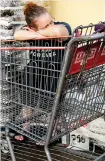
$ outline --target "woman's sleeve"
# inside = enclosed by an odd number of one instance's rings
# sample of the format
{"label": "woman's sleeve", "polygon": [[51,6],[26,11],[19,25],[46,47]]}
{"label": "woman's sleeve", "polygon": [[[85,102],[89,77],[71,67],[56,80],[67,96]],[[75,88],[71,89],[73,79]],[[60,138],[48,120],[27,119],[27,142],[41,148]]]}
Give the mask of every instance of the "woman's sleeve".
{"label": "woman's sleeve", "polygon": [[56,24],[60,25],[60,24],[65,26],[67,29],[69,33],[70,36],[72,33],[71,27],[68,23],[64,22],[56,22],[53,24],[58,25]]}

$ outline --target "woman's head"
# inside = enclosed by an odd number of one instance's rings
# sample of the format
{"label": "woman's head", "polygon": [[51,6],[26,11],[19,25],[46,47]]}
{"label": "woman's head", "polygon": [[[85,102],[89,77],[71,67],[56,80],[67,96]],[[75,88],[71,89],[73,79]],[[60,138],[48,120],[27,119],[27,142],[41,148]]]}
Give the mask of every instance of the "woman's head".
{"label": "woman's head", "polygon": [[36,4],[32,2],[28,2],[28,4],[27,2],[24,8],[24,11],[25,19],[27,23],[27,24],[29,27],[34,29],[37,30],[43,29],[51,25],[53,25],[54,21],[53,23],[53,18],[51,16],[45,8],[41,6],[39,6]]}

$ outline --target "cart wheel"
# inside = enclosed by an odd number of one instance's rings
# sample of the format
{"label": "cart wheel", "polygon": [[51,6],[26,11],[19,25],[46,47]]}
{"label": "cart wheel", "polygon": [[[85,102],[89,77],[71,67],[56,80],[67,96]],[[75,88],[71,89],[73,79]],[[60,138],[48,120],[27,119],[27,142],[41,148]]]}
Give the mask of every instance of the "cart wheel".
{"label": "cart wheel", "polygon": [[9,153],[9,149],[8,144],[6,140],[1,140],[0,145],[2,154],[3,153],[8,154]]}

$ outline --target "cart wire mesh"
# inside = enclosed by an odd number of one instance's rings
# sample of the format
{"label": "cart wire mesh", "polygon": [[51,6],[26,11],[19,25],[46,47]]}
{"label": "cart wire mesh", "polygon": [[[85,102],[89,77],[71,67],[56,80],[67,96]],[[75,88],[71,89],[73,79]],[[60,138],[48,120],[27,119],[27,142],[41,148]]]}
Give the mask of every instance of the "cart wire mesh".
{"label": "cart wire mesh", "polygon": [[[100,116],[104,114],[103,106],[105,102],[105,60],[105,44],[104,39],[105,38],[101,37],[96,39],[85,41],[86,40],[79,41],[80,37],[77,41],[74,41],[72,45],[65,48],[62,43],[54,39],[49,40],[51,45],[52,46],[48,46],[44,40],[35,40],[30,46],[25,42],[14,42],[11,44],[7,41],[7,47],[2,44],[1,51],[1,63],[3,70],[1,79],[2,87],[2,94],[1,92],[2,100],[2,107],[1,111],[3,115],[3,121],[7,126],[16,131],[20,133],[29,137],[37,142],[41,141],[45,142],[49,126],[53,111],[54,102],[56,98],[59,82],[61,76],[61,72],[65,62],[65,52],[70,52],[70,59],[64,82],[63,81],[62,92],[59,101],[55,118],[53,124],[53,128],[50,141],[53,141],[67,133],[79,127]],[[27,47],[20,47],[24,44],[27,44]],[[21,55],[21,50],[25,52],[24,57],[22,53]],[[27,57],[27,50],[31,51]],[[55,46],[52,45],[55,43]],[[18,52],[19,54],[15,54]]]}

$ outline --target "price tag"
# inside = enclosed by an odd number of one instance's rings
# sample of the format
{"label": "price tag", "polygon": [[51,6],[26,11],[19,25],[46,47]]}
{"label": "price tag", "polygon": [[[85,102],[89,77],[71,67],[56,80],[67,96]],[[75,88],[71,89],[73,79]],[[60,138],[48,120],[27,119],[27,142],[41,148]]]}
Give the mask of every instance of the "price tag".
{"label": "price tag", "polygon": [[85,136],[84,135],[81,131],[78,131],[76,130],[70,133],[70,146],[74,148],[71,149],[82,150],[89,150],[89,138]]}

